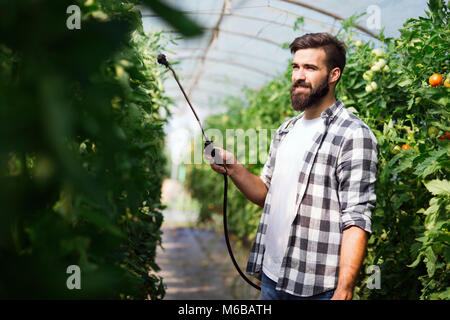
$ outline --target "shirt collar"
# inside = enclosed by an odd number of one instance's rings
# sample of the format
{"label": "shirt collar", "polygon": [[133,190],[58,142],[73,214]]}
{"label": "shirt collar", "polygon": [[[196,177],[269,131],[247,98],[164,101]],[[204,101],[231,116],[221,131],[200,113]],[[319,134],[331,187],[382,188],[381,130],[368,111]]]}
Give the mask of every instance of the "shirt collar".
{"label": "shirt collar", "polygon": [[338,99],[338,100],[328,108],[321,113],[321,118],[327,119],[328,118],[330,122],[337,116],[344,106],[344,105],[342,101]]}
{"label": "shirt collar", "polygon": [[[339,99],[328,108],[321,113],[321,118],[326,120],[327,124],[328,125],[340,112],[344,106],[343,102]],[[280,132],[284,133],[287,133],[295,124],[297,120],[303,117],[304,113],[305,112],[303,112],[293,118],[285,125],[283,130]]]}

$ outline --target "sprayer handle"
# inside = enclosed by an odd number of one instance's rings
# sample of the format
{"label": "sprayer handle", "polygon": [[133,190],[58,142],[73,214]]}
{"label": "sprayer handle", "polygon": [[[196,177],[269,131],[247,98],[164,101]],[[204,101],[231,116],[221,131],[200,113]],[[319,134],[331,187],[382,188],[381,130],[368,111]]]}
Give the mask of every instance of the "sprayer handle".
{"label": "sprayer handle", "polygon": [[210,157],[211,155],[214,159],[215,158],[216,152],[215,153],[216,149],[217,148],[214,148],[213,142],[210,140],[206,140],[204,144],[204,149],[207,150],[205,149],[211,150],[210,153]]}
{"label": "sprayer handle", "polygon": [[221,153],[220,150],[222,149],[215,148],[212,141],[208,140],[206,140],[205,145],[205,154],[208,154],[208,152],[210,156],[214,158],[214,161],[216,165],[222,166],[225,170],[225,172],[223,173],[225,176],[228,175],[228,171],[226,165],[225,167],[224,159],[218,158],[215,157],[220,157]]}
{"label": "sprayer handle", "polygon": [[215,148],[212,141],[210,140],[206,140],[204,146],[204,148],[211,157],[214,158],[216,164],[221,166],[225,167],[225,164],[219,162],[223,162],[223,159],[218,159],[217,160],[216,155],[219,156],[220,152],[219,149]]}

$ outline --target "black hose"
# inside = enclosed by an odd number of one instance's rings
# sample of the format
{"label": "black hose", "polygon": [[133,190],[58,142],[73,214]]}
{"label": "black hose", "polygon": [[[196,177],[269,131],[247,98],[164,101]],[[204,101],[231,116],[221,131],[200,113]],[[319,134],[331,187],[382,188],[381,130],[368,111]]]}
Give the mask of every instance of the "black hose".
{"label": "black hose", "polygon": [[228,175],[225,173],[223,174],[224,178],[224,182],[223,213],[223,218],[224,232],[227,248],[231,259],[234,265],[234,266],[240,275],[247,283],[253,287],[258,290],[261,290],[261,287],[255,284],[249,279],[247,277],[241,270],[234,257],[230,243],[228,234],[227,219],[227,201],[228,179]]}
{"label": "black hose", "polygon": [[[224,173],[224,194],[223,211],[223,215],[224,233],[229,254],[236,269],[240,275],[245,281],[256,289],[261,291],[261,288],[248,279],[245,275],[241,270],[236,261],[233,254],[229,240],[228,234],[226,209],[227,207],[227,196],[228,182],[227,173]],[[204,148],[210,147],[211,156],[214,158],[215,156],[215,150],[212,141],[208,139],[206,135],[199,119],[183,88],[176,75],[176,73],[171,67],[164,54],[160,54],[157,58],[157,62],[171,70],[176,81],[178,85],[189,105],[200,127],[205,138],[205,143]]]}

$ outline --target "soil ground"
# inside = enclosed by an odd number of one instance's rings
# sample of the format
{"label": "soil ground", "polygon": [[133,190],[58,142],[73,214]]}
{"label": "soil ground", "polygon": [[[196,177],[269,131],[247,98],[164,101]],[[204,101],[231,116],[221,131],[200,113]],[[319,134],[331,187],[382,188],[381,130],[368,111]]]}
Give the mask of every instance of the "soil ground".
{"label": "soil ground", "polygon": [[[157,274],[163,277],[163,281],[166,286],[166,294],[164,299],[175,300],[221,300],[240,299],[244,300],[259,299],[259,292],[242,280],[235,269],[229,256],[223,234],[196,227],[197,212],[172,209],[166,209],[164,213],[164,222],[162,228],[162,248],[158,248],[156,262],[162,270]],[[181,192],[177,183],[172,180],[164,182],[163,191],[163,198],[166,203]],[[233,247],[233,251],[241,269],[245,269],[246,262],[248,257],[248,250],[242,250]]]}

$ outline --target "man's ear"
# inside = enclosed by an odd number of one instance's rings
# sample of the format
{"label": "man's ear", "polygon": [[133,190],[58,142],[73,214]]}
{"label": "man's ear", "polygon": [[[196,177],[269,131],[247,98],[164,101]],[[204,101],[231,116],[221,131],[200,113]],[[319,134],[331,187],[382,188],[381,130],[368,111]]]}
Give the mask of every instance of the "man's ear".
{"label": "man's ear", "polygon": [[340,68],[336,67],[332,69],[329,74],[329,82],[335,84],[337,84],[336,83],[340,77],[341,76],[341,72]]}

